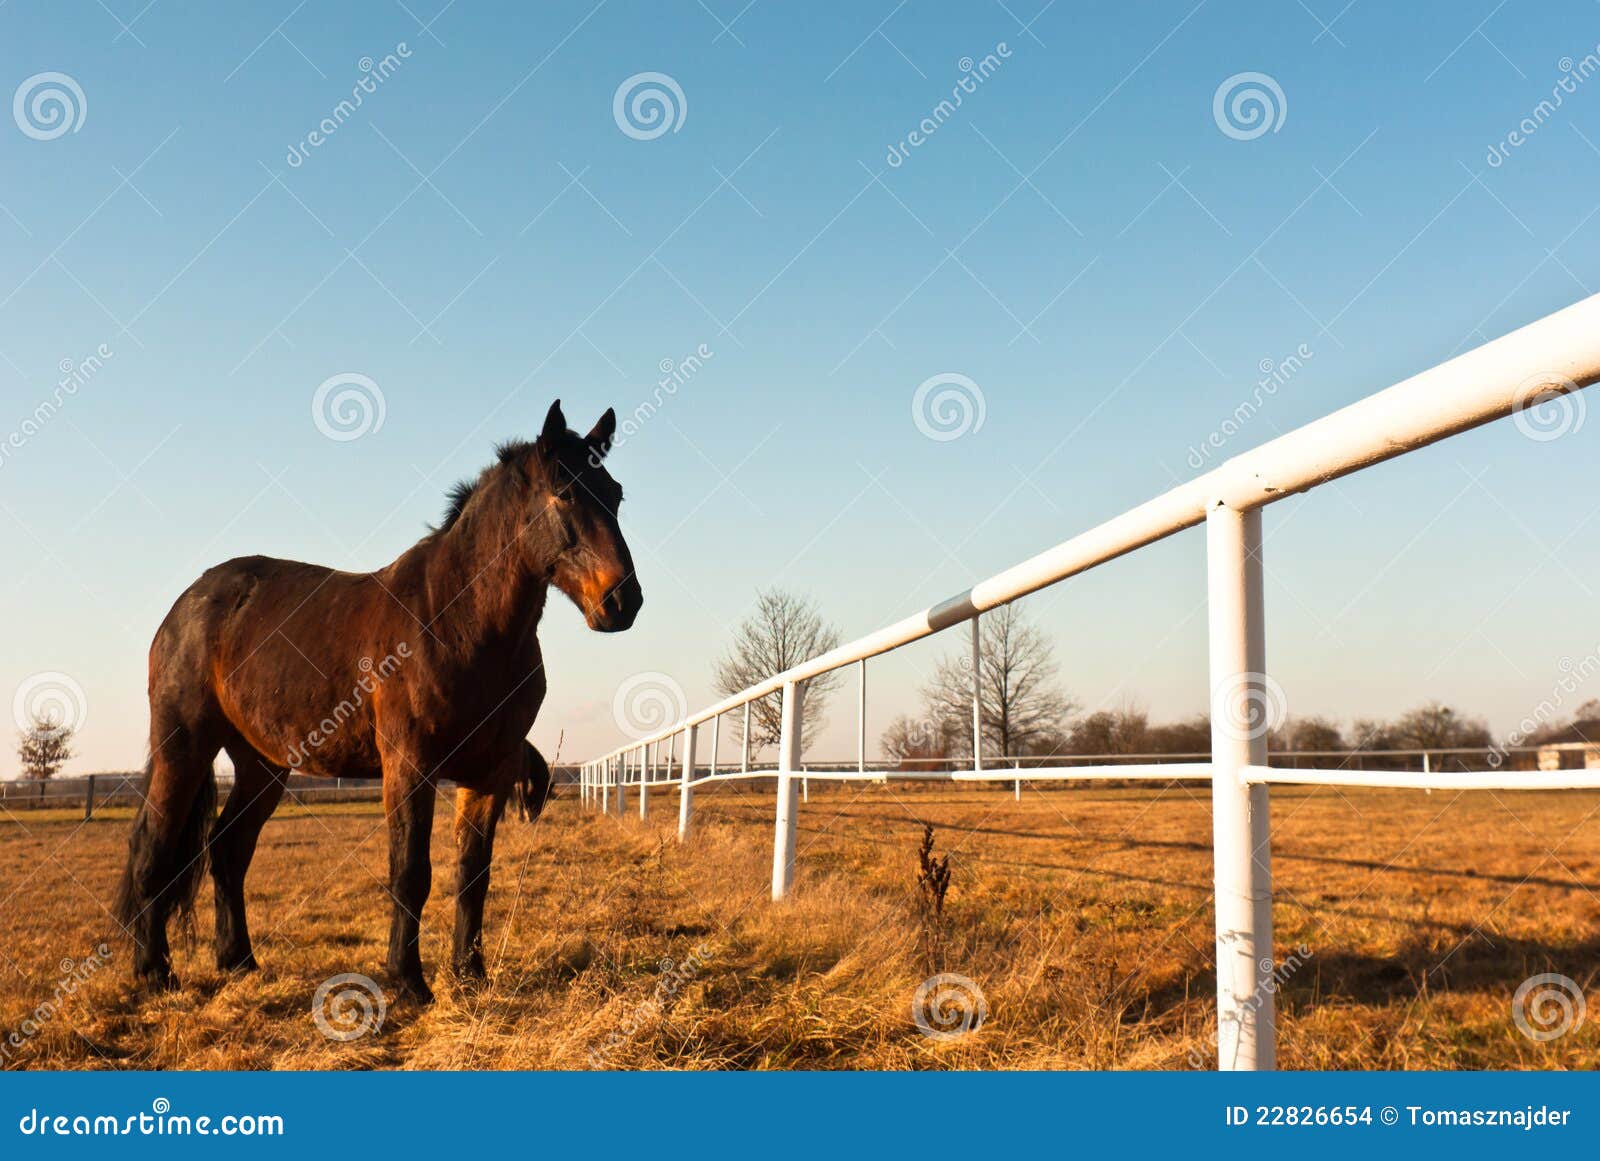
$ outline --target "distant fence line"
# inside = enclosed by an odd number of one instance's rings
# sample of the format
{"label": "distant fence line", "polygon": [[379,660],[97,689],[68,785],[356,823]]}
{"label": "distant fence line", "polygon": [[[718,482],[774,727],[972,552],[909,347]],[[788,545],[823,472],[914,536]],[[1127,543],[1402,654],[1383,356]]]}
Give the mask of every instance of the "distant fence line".
{"label": "distant fence line", "polygon": [[[84,819],[92,818],[95,810],[106,807],[139,806],[143,796],[143,774],[133,772],[112,772],[37,780],[0,780],[0,820],[6,811],[82,807]],[[299,805],[345,802],[379,802],[383,796],[380,779],[346,779],[313,777],[290,774],[284,801]],[[578,766],[564,765],[552,768],[553,781],[556,787],[578,784]],[[230,774],[218,776],[219,793],[230,791],[234,780]],[[444,782],[440,786],[453,789],[453,783]]]}
{"label": "distant fence line", "polygon": [[[1449,748],[1397,750],[1291,751],[1272,753],[1270,764],[1290,769],[1334,765],[1353,771],[1490,772],[1506,769],[1537,769],[1539,747]],[[10,810],[62,809],[81,804],[88,819],[98,807],[137,806],[142,801],[141,773],[112,772],[34,780],[0,780],[0,806]],[[991,781],[1004,781],[1007,769],[1019,775],[1017,788],[1031,781],[1043,786],[1070,781],[1073,766],[1192,764],[1211,760],[1208,752],[1079,755],[1029,755],[990,759]],[[311,777],[291,773],[285,800],[293,804],[382,801],[381,781]],[[969,768],[970,760],[959,758],[908,758],[868,761],[865,772],[898,779],[923,774],[939,776]],[[800,772],[820,776],[862,769],[859,761],[802,761]],[[563,765],[552,769],[556,787],[580,785],[580,766]],[[658,777],[671,779],[674,756],[669,752],[662,760]],[[775,762],[754,762],[747,768],[753,773],[775,769]],[[218,778],[219,791],[232,789],[231,774]],[[719,764],[719,769],[708,774],[736,771],[738,763]],[[1173,781],[1195,776],[1174,769]],[[1582,755],[1574,753],[1574,765],[1582,765]],[[1498,767],[1492,760],[1495,755],[1503,756]]]}

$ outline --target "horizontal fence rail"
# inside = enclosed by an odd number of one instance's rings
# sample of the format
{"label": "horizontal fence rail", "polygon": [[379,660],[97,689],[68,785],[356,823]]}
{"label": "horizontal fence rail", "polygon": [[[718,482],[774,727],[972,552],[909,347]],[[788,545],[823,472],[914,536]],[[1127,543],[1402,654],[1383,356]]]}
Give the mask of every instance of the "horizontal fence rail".
{"label": "horizontal fence rail", "polygon": [[[581,766],[583,802],[622,817],[630,791],[646,816],[653,785],[677,783],[680,838],[690,835],[695,789],[721,781],[771,779],[777,788],[771,896],[782,900],[794,883],[796,826],[802,788],[810,780],[898,779],[1006,782],[1102,779],[1204,779],[1211,783],[1216,926],[1219,1069],[1271,1069],[1276,1065],[1269,800],[1271,785],[1510,790],[1600,789],[1600,770],[1504,770],[1507,750],[1486,770],[1433,768],[1433,761],[1480,751],[1417,751],[1422,769],[1350,769],[1350,759],[1401,758],[1403,752],[1359,752],[1323,767],[1314,754],[1274,756],[1291,764],[1269,764],[1261,528],[1261,509],[1284,498],[1600,381],[1600,300],[1597,294],[1231,459],[1200,476],[911,616],[816,656]],[[1139,756],[1137,761],[1079,763],[1060,755],[1032,767],[983,754],[978,681],[979,620],[984,613],[1201,523],[1206,525],[1211,746],[1209,755]],[[971,625],[974,676],[972,756],[952,769],[872,769],[866,758],[867,660],[965,622]],[[857,761],[803,765],[799,741],[805,682],[848,666],[858,668]],[[750,705],[775,695],[781,698],[781,729],[773,768],[753,768],[748,744]],[[719,759],[722,718],[735,710],[743,712],[739,760],[730,764]]]}

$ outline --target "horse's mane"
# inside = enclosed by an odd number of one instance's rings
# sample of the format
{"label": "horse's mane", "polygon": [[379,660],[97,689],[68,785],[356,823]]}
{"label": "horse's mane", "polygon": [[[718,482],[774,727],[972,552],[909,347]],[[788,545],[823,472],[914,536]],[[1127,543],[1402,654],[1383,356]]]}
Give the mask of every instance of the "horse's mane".
{"label": "horse's mane", "polygon": [[446,532],[456,524],[466,507],[490,473],[499,470],[509,464],[524,460],[535,445],[529,441],[521,439],[511,439],[496,445],[496,462],[483,470],[476,479],[459,481],[449,489],[447,506],[442,522],[432,530],[436,533]]}

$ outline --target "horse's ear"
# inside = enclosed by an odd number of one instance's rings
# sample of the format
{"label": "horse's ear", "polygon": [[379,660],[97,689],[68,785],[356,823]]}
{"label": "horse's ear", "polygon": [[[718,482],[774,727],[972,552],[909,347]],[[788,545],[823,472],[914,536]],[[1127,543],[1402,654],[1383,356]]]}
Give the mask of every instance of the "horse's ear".
{"label": "horse's ear", "polygon": [[551,406],[548,412],[539,438],[542,443],[549,445],[558,440],[567,430],[567,424],[562,412],[560,400],[556,399]]}
{"label": "horse's ear", "polygon": [[616,429],[616,418],[614,409],[608,408],[585,439],[593,450],[597,458],[604,458],[611,448]]}

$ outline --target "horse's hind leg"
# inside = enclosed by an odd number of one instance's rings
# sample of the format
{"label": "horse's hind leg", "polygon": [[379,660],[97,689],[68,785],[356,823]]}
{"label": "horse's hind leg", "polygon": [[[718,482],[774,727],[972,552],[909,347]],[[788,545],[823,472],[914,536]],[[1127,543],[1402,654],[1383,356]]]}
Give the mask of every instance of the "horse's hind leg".
{"label": "horse's hind leg", "polygon": [[220,971],[250,971],[256,968],[247,926],[244,898],[244,882],[262,827],[278,805],[286,788],[287,770],[271,764],[250,746],[234,743],[225,747],[235,767],[235,783],[213,830],[210,845],[211,870],[215,888],[216,960]]}
{"label": "horse's hind leg", "polygon": [[452,969],[458,979],[479,980],[485,976],[482,948],[482,918],[489,880],[495,830],[506,803],[508,791],[488,793],[459,786],[456,793],[455,835],[458,849],[457,904]]}
{"label": "horse's hind leg", "polygon": [[190,908],[203,871],[216,795],[212,763],[219,747],[198,730],[182,725],[172,726],[160,715],[153,717],[153,745],[145,796],[130,836],[128,858],[116,909],[117,919],[134,943],[134,976],[159,988],[177,986],[171,968],[167,924],[174,910]]}

